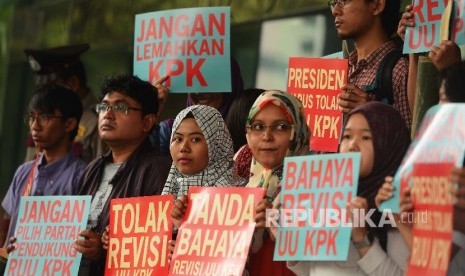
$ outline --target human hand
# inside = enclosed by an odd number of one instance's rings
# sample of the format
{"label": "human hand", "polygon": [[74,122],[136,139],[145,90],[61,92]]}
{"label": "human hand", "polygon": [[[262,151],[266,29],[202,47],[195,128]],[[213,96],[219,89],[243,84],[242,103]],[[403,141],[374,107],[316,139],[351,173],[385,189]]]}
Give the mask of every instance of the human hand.
{"label": "human hand", "polygon": [[449,181],[453,184],[453,188],[452,193],[454,197],[453,200],[455,206],[462,209],[465,209],[465,168],[461,167],[463,168],[453,168],[450,173],[449,177]]}
{"label": "human hand", "polygon": [[157,115],[161,114],[162,110],[163,111],[169,93],[169,89],[163,84],[169,79],[170,76],[168,75],[163,76],[163,77],[156,81],[154,85],[157,90],[158,94],[159,111]]}
{"label": "human hand", "polygon": [[263,199],[259,201],[256,207],[255,217],[256,227],[257,228],[265,228],[266,226],[266,210],[272,208],[272,205],[268,199]]}
{"label": "human hand", "polygon": [[461,52],[459,46],[455,43],[449,40],[444,40],[438,45],[432,47],[429,53],[429,57],[439,72],[461,61]]}
{"label": "human hand", "polygon": [[85,239],[79,239],[79,238],[74,241],[74,247],[78,252],[82,253],[85,258],[92,260],[97,260],[100,256],[102,252],[102,248],[101,235],[92,231],[88,229],[80,232],[79,236]]}
{"label": "human hand", "polygon": [[415,25],[414,20],[414,16],[412,12],[413,6],[411,5],[407,5],[403,14],[399,22],[397,32],[398,36],[403,40],[405,40],[405,36],[406,28],[409,27],[414,27]]}
{"label": "human hand", "polygon": [[102,246],[104,250],[108,250],[109,240],[109,226],[106,226],[101,238]]}
{"label": "human hand", "polygon": [[387,176],[386,178],[385,176],[385,181],[384,183],[378,191],[378,192],[375,198],[375,204],[378,209],[380,209],[380,207],[381,203],[389,199],[393,196],[394,186],[392,185],[393,177],[389,176]]}
{"label": "human hand", "polygon": [[400,204],[399,202],[400,208],[400,216],[401,220],[400,221],[405,224],[409,224],[409,220],[408,215],[414,211],[412,198],[411,197],[411,188],[409,187],[408,186],[400,196]]}
{"label": "human hand", "polygon": [[15,244],[17,240],[17,238],[16,237],[12,237],[9,239],[9,243],[6,249],[8,254],[13,251],[15,250]]}
{"label": "human hand", "polygon": [[[268,230],[270,234],[270,237],[272,241],[275,241],[277,236],[277,228],[274,223],[270,223],[270,228],[269,226]],[[278,222],[279,214],[279,210],[281,206],[281,204],[278,200],[273,206],[273,209],[277,211],[278,216],[270,216],[270,218],[269,219],[279,225]]]}
{"label": "human hand", "polygon": [[174,240],[169,240],[168,243],[168,251],[169,249],[168,258],[168,262],[171,262],[172,257],[174,252],[176,241]]}
{"label": "human hand", "polygon": [[184,195],[177,198],[174,203],[174,206],[171,213],[171,217],[173,224],[178,229],[181,225],[181,223],[186,211],[188,201],[187,200],[187,196]]}
{"label": "human hand", "polygon": [[371,95],[362,90],[354,84],[348,83],[341,88],[346,92],[341,92],[338,96],[338,104],[340,107],[342,112],[347,114],[348,113],[355,108],[371,100]]}
{"label": "human hand", "polygon": [[364,214],[368,214],[368,204],[366,199],[362,197],[357,197],[347,204],[348,213],[354,225],[351,235],[353,242],[359,242],[363,240],[367,234],[367,230],[364,222],[363,224],[360,220],[364,218],[364,216],[360,216],[362,213],[361,209],[365,211]]}

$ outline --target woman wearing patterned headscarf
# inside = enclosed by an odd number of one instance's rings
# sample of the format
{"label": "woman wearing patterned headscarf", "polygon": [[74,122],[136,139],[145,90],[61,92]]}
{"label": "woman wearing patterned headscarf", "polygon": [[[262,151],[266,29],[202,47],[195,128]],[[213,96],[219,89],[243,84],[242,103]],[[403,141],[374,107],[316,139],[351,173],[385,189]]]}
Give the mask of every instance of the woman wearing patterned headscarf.
{"label": "woman wearing patterned headscarf", "polygon": [[[267,189],[266,200],[262,201],[257,208],[257,212],[264,211],[270,202],[276,198],[281,188],[281,182],[283,175],[283,165],[285,156],[305,155],[309,153],[309,130],[304,118],[303,104],[293,95],[280,91],[266,91],[257,98],[250,111],[247,120],[247,142],[253,156],[250,171],[250,177],[247,187],[262,187]],[[257,229],[252,246],[252,251],[257,253],[251,255],[248,268],[251,275],[293,275],[286,267],[285,262],[272,262],[274,244],[263,229]]]}
{"label": "woman wearing patterned headscarf", "polygon": [[187,195],[189,187],[200,186],[204,187],[215,186],[237,186],[243,184],[245,180],[234,176],[233,159],[233,145],[229,132],[219,111],[215,108],[203,105],[195,105],[182,110],[177,116],[174,122],[171,137],[170,151],[173,161],[165,186],[163,190],[163,194],[174,194],[176,198],[182,195]]}

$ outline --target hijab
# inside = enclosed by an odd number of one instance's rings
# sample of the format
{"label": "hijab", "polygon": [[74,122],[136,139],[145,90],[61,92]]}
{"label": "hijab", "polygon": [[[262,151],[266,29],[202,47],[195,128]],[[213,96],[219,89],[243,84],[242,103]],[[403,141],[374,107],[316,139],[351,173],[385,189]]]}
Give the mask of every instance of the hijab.
{"label": "hijab", "polygon": [[[293,125],[290,138],[290,144],[285,156],[292,156],[305,155],[309,153],[309,129],[305,121],[303,106],[301,102],[294,96],[286,92],[275,90],[270,90],[262,93],[256,100],[251,108],[248,116],[246,125],[250,125],[257,114],[265,107],[271,104],[278,106],[283,112],[289,122]],[[283,164],[276,168],[266,168],[253,157],[251,165],[249,181],[247,187],[262,187],[267,189],[267,197],[271,200],[275,199],[280,190],[280,184],[283,174]],[[248,131],[246,135],[248,143],[250,139]]]}
{"label": "hijab", "polygon": [[[367,199],[369,209],[376,208],[375,201],[376,194],[383,184],[386,176],[393,176],[399,167],[410,144],[410,134],[398,110],[391,106],[377,101],[373,101],[360,106],[355,109],[348,114],[347,122],[353,114],[362,114],[368,122],[372,137],[374,154],[373,169],[369,175],[359,180],[357,195]],[[385,244],[385,228],[373,228],[375,235],[379,237],[381,245]],[[376,212],[372,219],[377,226],[381,216],[381,212]]]}
{"label": "hijab", "polygon": [[233,144],[229,132],[219,111],[212,107],[201,105],[195,105],[186,108],[179,113],[174,121],[171,135],[171,139],[181,123],[189,113],[193,115],[203,134],[207,143],[209,160],[206,168],[199,172],[193,175],[186,175],[181,173],[173,163],[171,168],[162,194],[173,194],[177,197],[183,195],[187,195],[189,187],[234,186],[238,186],[244,183],[243,178],[238,178],[234,176],[233,156]]}

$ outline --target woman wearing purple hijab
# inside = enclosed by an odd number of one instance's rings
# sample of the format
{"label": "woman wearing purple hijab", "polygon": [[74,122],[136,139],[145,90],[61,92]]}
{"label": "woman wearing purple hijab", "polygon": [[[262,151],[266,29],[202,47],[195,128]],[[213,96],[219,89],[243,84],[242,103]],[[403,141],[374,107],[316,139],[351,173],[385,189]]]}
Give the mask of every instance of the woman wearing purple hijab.
{"label": "woman wearing purple hijab", "polygon": [[399,231],[386,224],[382,227],[378,227],[382,221],[382,215],[375,206],[375,198],[384,181],[386,176],[392,176],[400,165],[410,143],[410,135],[399,112],[391,106],[380,102],[373,101],[360,106],[349,113],[344,128],[339,152],[343,153],[350,152],[361,152],[361,159],[357,197],[348,204],[348,210],[365,209],[367,215],[369,210],[376,209],[370,217],[376,227],[369,227],[366,222],[364,227],[353,227],[352,232],[347,261],[328,261],[288,262],[288,267],[298,275],[404,275],[409,252],[406,244]]}

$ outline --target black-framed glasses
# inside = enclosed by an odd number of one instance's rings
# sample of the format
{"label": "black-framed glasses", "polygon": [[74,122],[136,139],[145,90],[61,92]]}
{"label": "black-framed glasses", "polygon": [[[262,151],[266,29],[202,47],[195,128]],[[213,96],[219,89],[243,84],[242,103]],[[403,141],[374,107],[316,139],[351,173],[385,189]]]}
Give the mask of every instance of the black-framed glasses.
{"label": "black-framed glasses", "polygon": [[262,134],[267,130],[265,129],[269,128],[271,132],[280,134],[289,132],[292,129],[293,125],[285,122],[275,124],[271,125],[266,125],[262,123],[251,123],[253,124],[247,126],[247,128],[251,133],[256,134]]}
{"label": "black-framed glasses", "polygon": [[128,106],[126,105],[109,105],[102,103],[96,105],[96,112],[99,113],[106,112],[110,110],[110,109],[114,111],[116,113],[124,114],[127,115],[129,110],[143,111],[141,110],[143,109]]}
{"label": "black-framed glasses", "polygon": [[347,3],[351,1],[352,0],[330,0],[329,2],[328,0],[328,5],[331,11],[333,11],[336,6],[340,8],[343,8]]}
{"label": "black-framed glasses", "polygon": [[51,118],[61,118],[64,116],[58,115],[53,115],[44,113],[36,114],[30,113],[32,114],[26,114],[23,119],[25,124],[27,125],[31,125],[36,121],[39,125],[43,126],[48,124]]}

